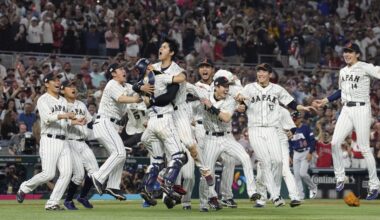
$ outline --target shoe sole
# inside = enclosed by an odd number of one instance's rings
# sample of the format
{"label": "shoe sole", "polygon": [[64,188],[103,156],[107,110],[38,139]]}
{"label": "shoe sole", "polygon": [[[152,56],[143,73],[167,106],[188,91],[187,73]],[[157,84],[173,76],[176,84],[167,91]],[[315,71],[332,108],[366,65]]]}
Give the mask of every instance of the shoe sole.
{"label": "shoe sole", "polygon": [[99,187],[98,184],[95,184],[99,181],[96,180],[94,176],[91,176],[92,181],[95,188],[97,192],[101,195],[103,195],[103,191],[102,188]]}
{"label": "shoe sole", "polygon": [[25,194],[23,195],[22,196],[23,192],[19,192],[21,191],[17,192],[16,197],[17,202],[19,203],[23,203],[23,202],[25,198]]}
{"label": "shoe sole", "polygon": [[157,205],[157,201],[148,196],[148,195],[144,193],[140,193],[140,195],[144,200],[145,202],[151,206],[155,206]]}
{"label": "shoe sole", "polygon": [[370,196],[365,199],[367,200],[373,200],[377,199],[378,195],[378,192],[376,195]]}
{"label": "shoe sole", "polygon": [[293,203],[295,204],[290,204],[290,207],[293,208],[301,205],[301,203]]}
{"label": "shoe sole", "polygon": [[123,196],[121,196],[118,194],[113,193],[111,190],[107,190],[106,188],[106,192],[111,195],[118,200],[123,201],[124,201],[127,199]]}
{"label": "shoe sole", "polygon": [[92,209],[94,207],[92,205],[90,206],[84,204],[84,202],[81,202],[81,201],[77,199],[77,200],[81,205],[82,203],[82,206],[88,209]]}
{"label": "shoe sole", "polygon": [[237,208],[237,205],[233,205],[221,202],[221,205],[228,208]]}

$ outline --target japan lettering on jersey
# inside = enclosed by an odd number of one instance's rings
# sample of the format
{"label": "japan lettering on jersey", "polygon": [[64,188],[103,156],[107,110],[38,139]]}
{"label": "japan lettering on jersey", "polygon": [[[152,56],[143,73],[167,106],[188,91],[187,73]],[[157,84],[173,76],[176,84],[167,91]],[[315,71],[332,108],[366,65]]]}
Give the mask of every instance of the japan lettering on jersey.
{"label": "japan lettering on jersey", "polygon": [[280,107],[279,103],[282,103],[283,105],[287,105],[295,99],[282,87],[276,84],[271,83],[263,89],[257,82],[246,85],[241,92],[241,95],[246,98],[245,104],[246,104],[248,108],[247,110],[248,122],[249,126],[277,127],[280,115],[279,109]]}
{"label": "japan lettering on jersey", "polygon": [[[218,116],[212,113],[204,107],[203,120],[203,124],[206,131],[215,132],[231,132],[232,128],[232,124],[231,122],[227,122],[227,123],[220,120]],[[222,100],[216,101],[214,97],[214,93],[213,91],[209,93],[209,99],[213,105],[214,106],[222,112],[224,112],[228,113],[232,115],[234,112],[236,106],[236,102],[235,101],[231,96],[227,95],[226,99]]]}
{"label": "japan lettering on jersey", "polygon": [[[162,70],[161,65],[162,63],[160,62],[153,64],[154,69],[156,70],[163,71],[164,73],[169,75],[171,76],[175,76],[181,73],[183,73],[186,71],[177,64],[173,60],[171,64],[167,69],[163,70]],[[175,99],[174,99],[173,103],[178,106],[179,105],[186,103],[186,94],[187,96],[186,89],[186,82],[182,83],[181,83]],[[156,97],[158,96],[156,95],[155,95]]]}
{"label": "japan lettering on jersey", "polygon": [[116,81],[112,79],[107,84],[103,92],[99,106],[98,115],[99,115],[120,120],[124,114],[125,112],[125,108],[126,104],[118,102],[119,97],[123,95],[131,95],[134,93],[131,87],[126,84],[122,85]]}
{"label": "japan lettering on jersey", "polygon": [[370,99],[369,95],[370,89],[370,76],[380,79],[380,67],[364,62],[359,61],[351,66],[347,66],[341,69],[339,75],[339,87],[341,90],[341,94],[342,102],[345,103],[350,101],[359,102],[364,102],[369,103]]}
{"label": "japan lettering on jersey", "polygon": [[[68,111],[71,112],[75,113],[77,119],[78,118],[85,118],[85,119],[87,123],[92,122],[93,118],[87,109],[84,103],[76,99],[74,103],[68,103]],[[68,129],[68,138],[71,139],[75,140],[82,139],[87,139],[88,135],[88,132],[87,125],[76,125],[74,126],[69,126]]]}
{"label": "japan lettering on jersey", "polygon": [[36,108],[37,108],[40,116],[41,122],[41,134],[42,134],[65,135],[68,124],[68,120],[58,120],[58,115],[63,114],[68,112],[67,103],[66,99],[60,96],[57,98],[47,93],[45,93],[38,99]]}

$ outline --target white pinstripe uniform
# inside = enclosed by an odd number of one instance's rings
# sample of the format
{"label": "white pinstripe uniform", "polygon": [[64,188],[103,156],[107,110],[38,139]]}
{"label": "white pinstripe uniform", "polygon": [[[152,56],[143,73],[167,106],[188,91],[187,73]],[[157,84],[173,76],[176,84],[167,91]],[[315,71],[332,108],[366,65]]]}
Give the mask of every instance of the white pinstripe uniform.
{"label": "white pinstripe uniform", "polygon": [[62,97],[56,98],[47,93],[46,93],[40,97],[37,102],[37,108],[39,112],[41,121],[41,136],[39,153],[41,158],[42,172],[36,175],[28,181],[22,183],[19,189],[25,193],[31,192],[38,186],[52,180],[55,176],[57,167],[60,174],[50,197],[45,206],[45,208],[58,205],[70,181],[72,170],[72,165],[70,149],[66,141],[57,138],[57,136],[65,136],[67,131],[68,121],[66,120],[58,120],[58,115],[61,114],[67,113],[67,101]]}
{"label": "white pinstripe uniform", "polygon": [[108,177],[107,188],[120,189],[120,185],[123,167],[125,163],[126,153],[123,142],[118,132],[120,127],[117,122],[121,119],[125,112],[125,104],[117,101],[120,96],[125,95],[132,95],[133,91],[130,86],[122,85],[115,80],[111,79],[107,84],[104,90],[99,106],[97,118],[93,126],[94,136],[107,150],[110,155],[103,165],[101,166],[99,170],[92,174],[102,185]]}
{"label": "white pinstripe uniform", "polygon": [[[281,189],[281,181],[283,177],[288,190],[290,199],[293,200],[300,200],[299,195],[296,184],[294,176],[290,169],[289,160],[290,156],[289,155],[289,145],[288,138],[285,132],[296,127],[288,110],[282,107],[279,108],[280,114],[279,125],[278,130],[278,134],[280,141],[281,145],[282,161],[282,176],[274,176],[275,182],[276,192],[280,193]],[[262,206],[267,196],[267,192],[263,178],[263,170],[261,169],[261,165],[259,165],[257,177],[257,184],[258,190],[262,197],[259,202]]]}
{"label": "white pinstripe uniform", "polygon": [[[84,178],[84,167],[90,177],[99,168],[94,154],[85,141],[88,136],[88,130],[86,125],[76,125],[68,127],[68,142],[71,152],[72,159],[73,165],[73,176],[71,180],[77,185],[81,184]],[[85,118],[87,122],[91,122],[93,118],[88,111],[84,103],[76,99],[74,103],[68,102],[68,111],[75,113],[77,118]]]}
{"label": "white pinstripe uniform", "polygon": [[276,188],[274,180],[274,176],[282,176],[282,159],[280,139],[279,140],[277,128],[280,117],[279,102],[287,106],[294,98],[282,87],[278,85],[270,83],[264,88],[256,82],[245,86],[241,93],[243,97],[247,98],[246,102],[247,108],[249,140],[258,160],[261,164],[264,175],[264,181],[267,188],[271,195],[271,199],[274,200],[280,196],[278,191]]}
{"label": "white pinstripe uniform", "polygon": [[[218,158],[223,152],[232,157],[240,161],[243,166],[244,171],[247,181],[247,188],[248,196],[250,197],[256,192],[256,188],[253,173],[252,165],[249,157],[243,146],[242,146],[236,141],[231,133],[231,129],[232,127],[231,122],[226,123],[221,121],[218,116],[210,113],[204,110],[204,116],[203,121],[206,132],[205,145],[204,160],[206,161],[206,165],[210,168],[213,175],[215,171],[215,164]],[[215,107],[219,109],[223,112],[227,112],[232,115],[235,109],[236,105],[235,101],[232,97],[228,95],[226,99],[217,101],[214,98],[214,92],[210,92],[208,98]],[[208,198],[217,197],[217,194],[214,188],[214,186],[210,186],[209,189]],[[200,181],[202,185],[205,184],[204,181]]]}
{"label": "white pinstripe uniform", "polygon": [[[368,184],[370,190],[379,189],[380,184],[377,176],[375,159],[370,149],[369,142],[371,118],[371,109],[369,93],[370,89],[370,77],[380,79],[380,67],[363,62],[359,61],[358,62],[349,67],[349,65],[341,69],[339,75],[339,89],[341,89],[341,98],[344,105],[337,121],[331,143],[335,176],[338,182],[345,181],[345,172],[343,160],[343,153],[340,145],[353,129],[355,129],[357,136],[357,142],[367,164],[369,176],[369,180]],[[355,102],[355,106],[347,106],[347,102]],[[360,101],[363,105],[359,105]]]}
{"label": "white pinstripe uniform", "polygon": [[128,135],[132,135],[144,132],[145,128],[143,123],[146,123],[148,119],[146,105],[143,103],[132,103],[126,105],[126,110],[128,117],[128,121],[126,127],[126,132]]}

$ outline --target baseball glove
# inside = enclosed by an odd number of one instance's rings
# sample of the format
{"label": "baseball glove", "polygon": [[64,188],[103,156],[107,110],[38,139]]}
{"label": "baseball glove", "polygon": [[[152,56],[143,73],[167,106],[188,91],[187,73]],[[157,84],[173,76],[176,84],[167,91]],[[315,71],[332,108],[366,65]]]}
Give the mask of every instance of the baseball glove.
{"label": "baseball glove", "polygon": [[345,203],[349,206],[354,207],[359,207],[360,205],[360,200],[353,192],[349,192],[344,198]]}

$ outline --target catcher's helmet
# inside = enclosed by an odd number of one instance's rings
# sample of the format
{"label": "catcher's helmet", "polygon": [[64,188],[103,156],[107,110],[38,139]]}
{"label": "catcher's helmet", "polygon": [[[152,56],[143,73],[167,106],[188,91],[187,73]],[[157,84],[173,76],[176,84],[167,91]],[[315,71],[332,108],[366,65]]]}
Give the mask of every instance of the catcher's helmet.
{"label": "catcher's helmet", "polygon": [[150,63],[150,61],[149,60],[145,58],[142,58],[140,59],[136,62],[135,67],[138,71],[140,76],[143,76],[145,73],[147,68]]}

